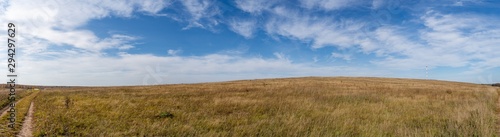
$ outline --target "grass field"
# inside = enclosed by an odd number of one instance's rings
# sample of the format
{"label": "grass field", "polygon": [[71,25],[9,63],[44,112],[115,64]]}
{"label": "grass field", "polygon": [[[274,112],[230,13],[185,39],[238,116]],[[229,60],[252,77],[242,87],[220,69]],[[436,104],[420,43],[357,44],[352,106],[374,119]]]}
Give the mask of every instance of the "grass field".
{"label": "grass field", "polygon": [[498,89],[488,86],[464,83],[424,80],[377,78],[301,78],[254,80],[198,84],[150,86],[54,89],[40,92],[35,100],[34,128],[33,132],[35,136],[200,136],[496,136],[496,130]]}

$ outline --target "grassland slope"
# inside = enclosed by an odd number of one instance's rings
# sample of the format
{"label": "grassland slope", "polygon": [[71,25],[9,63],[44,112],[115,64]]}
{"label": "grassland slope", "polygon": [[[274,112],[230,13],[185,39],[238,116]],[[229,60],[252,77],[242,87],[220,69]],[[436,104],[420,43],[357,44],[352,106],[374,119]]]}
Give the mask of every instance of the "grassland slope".
{"label": "grassland slope", "polygon": [[467,83],[426,80],[384,78],[362,78],[340,77],[329,78],[317,77],[300,78],[249,80],[214,83],[124,87],[92,88],[70,88],[40,92],[35,101],[37,108],[33,118],[34,122],[33,132],[35,136],[151,136],[496,136],[496,130],[498,89],[494,87]]}

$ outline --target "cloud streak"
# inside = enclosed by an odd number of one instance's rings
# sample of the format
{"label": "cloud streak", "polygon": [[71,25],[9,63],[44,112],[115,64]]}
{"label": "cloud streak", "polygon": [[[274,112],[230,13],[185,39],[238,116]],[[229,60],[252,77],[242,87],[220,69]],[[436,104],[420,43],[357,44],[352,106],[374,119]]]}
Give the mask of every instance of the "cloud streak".
{"label": "cloud streak", "polygon": [[[63,55],[58,55],[66,58],[58,58],[49,60],[31,59],[24,59],[22,64],[27,64],[19,71],[23,72],[23,78],[29,77],[29,79],[21,79],[25,83],[42,84],[83,85],[133,85],[152,84],[204,82],[259,78],[265,78],[289,76],[339,76],[352,75],[359,76],[374,75],[374,73],[366,74],[366,70],[344,66],[331,66],[313,67],[306,64],[296,63],[292,63],[282,54],[276,53],[276,58],[246,57],[223,54],[213,54],[202,56],[175,56],[161,57],[145,54],[141,55],[135,54],[123,54],[116,58],[98,56],[93,54],[81,54],[78,56],[70,53]],[[152,77],[159,77],[165,81],[158,82]],[[153,69],[155,74],[150,74],[147,68]],[[64,81],[52,78],[65,78]],[[56,71],[46,71],[48,70],[58,70]],[[157,72],[155,68],[159,68]],[[145,83],[143,79],[147,79]]]}

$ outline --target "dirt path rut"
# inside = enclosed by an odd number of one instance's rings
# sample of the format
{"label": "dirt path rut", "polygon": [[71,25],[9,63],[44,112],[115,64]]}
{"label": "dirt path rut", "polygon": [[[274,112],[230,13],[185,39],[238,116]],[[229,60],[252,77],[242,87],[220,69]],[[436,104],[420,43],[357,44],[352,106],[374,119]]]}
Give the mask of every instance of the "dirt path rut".
{"label": "dirt path rut", "polygon": [[32,134],[32,127],[33,129],[32,121],[34,110],[34,102],[31,102],[30,105],[27,116],[26,117],[24,121],[23,122],[22,128],[19,134],[18,133],[18,137],[30,137],[34,136]]}

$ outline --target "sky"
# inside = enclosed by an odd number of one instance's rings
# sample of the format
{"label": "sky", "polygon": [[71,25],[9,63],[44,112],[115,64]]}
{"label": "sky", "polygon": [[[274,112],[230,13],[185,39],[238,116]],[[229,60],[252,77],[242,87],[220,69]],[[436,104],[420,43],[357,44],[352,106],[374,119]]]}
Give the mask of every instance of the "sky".
{"label": "sky", "polygon": [[[17,40],[16,53],[18,83],[25,84],[75,86],[108,86],[168,84],[210,82],[250,79],[317,76],[384,77],[430,79],[478,83],[500,83],[500,1],[494,0],[219,0],[80,0],[0,0],[0,32],[0,43],[5,43],[0,49],[0,53],[7,53],[7,23],[15,23]],[[1,70],[7,72],[7,55],[0,56]],[[7,75],[0,75],[7,82]]]}

